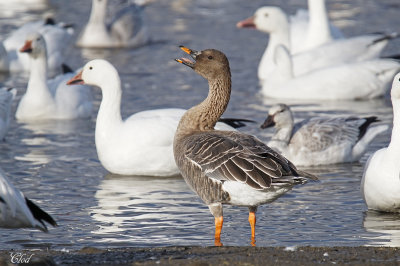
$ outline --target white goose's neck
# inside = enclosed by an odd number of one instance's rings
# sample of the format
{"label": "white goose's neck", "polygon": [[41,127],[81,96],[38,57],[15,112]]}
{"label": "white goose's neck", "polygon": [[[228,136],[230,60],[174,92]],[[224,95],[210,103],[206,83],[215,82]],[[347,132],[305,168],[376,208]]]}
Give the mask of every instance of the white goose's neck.
{"label": "white goose's neck", "polygon": [[93,0],[92,3],[92,7],[89,20],[89,24],[101,24],[105,25],[106,15],[107,1],[105,0],[97,1],[99,0]]}
{"label": "white goose's neck", "polygon": [[325,0],[308,0],[309,14],[309,22],[307,38],[307,48],[311,48],[315,47],[332,40],[331,29],[330,31],[329,21],[327,13],[325,4]]}
{"label": "white goose's neck", "polygon": [[121,115],[121,97],[122,93],[121,88],[121,81],[119,77],[106,79],[108,80],[103,83],[101,88],[103,96],[97,116],[96,125],[96,134],[95,132],[96,145],[101,145],[100,143],[104,142],[108,142],[116,136],[120,131],[120,127],[123,123]]}
{"label": "white goose's neck", "polygon": [[30,62],[30,74],[26,93],[25,95],[30,98],[43,99],[52,98],[52,96],[47,85],[47,55],[43,55],[35,58],[31,57]]}
{"label": "white goose's neck", "polygon": [[106,22],[107,0],[92,0],[92,7],[90,16],[89,20],[82,33],[78,42],[87,43],[94,46],[110,45],[106,42],[111,42],[109,34],[107,28]]}
{"label": "white goose's neck", "polygon": [[275,50],[278,45],[283,45],[287,47],[290,52],[290,39],[289,28],[288,23],[283,23],[279,30],[270,33],[269,37],[269,41],[266,49],[261,59],[258,69],[258,76],[261,81],[267,79],[269,75],[275,69],[274,56]]}
{"label": "white goose's neck", "polygon": [[286,156],[289,148],[289,143],[292,132],[292,128],[290,127],[283,127],[285,128],[281,128],[277,129],[275,133],[268,143],[267,145],[271,148],[280,152]]}
{"label": "white goose's neck", "polygon": [[392,156],[397,156],[394,158],[400,158],[400,99],[393,99],[392,97],[393,111],[393,126],[391,140],[387,150],[391,155]]}
{"label": "white goose's neck", "polygon": [[277,129],[275,133],[271,139],[271,140],[280,141],[284,142],[284,143],[288,144],[291,138],[292,134],[293,126],[288,126],[290,125],[283,127]]}
{"label": "white goose's neck", "polygon": [[120,108],[121,108],[121,99],[122,93],[121,86],[121,82],[119,77],[114,79],[110,79],[102,85],[102,99],[99,110],[97,118],[96,131],[98,127],[103,127],[108,128],[107,124],[108,125],[122,124],[122,120]]}

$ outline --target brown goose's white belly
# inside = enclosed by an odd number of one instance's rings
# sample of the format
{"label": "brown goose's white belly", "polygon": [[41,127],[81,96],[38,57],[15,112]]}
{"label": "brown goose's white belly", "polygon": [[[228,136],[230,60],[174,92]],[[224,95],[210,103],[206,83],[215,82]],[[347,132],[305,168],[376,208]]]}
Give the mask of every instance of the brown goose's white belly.
{"label": "brown goose's white belly", "polygon": [[290,186],[273,186],[270,188],[262,190],[258,190],[254,189],[246,184],[234,181],[225,181],[222,186],[223,190],[229,193],[230,201],[226,203],[229,204],[239,206],[257,206],[263,204],[272,202],[293,188]]}

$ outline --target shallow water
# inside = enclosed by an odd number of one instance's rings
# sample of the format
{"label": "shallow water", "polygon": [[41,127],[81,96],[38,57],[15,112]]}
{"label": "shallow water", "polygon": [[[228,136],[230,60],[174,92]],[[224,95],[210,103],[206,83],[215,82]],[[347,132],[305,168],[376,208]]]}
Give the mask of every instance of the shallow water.
{"label": "shallow water", "polygon": [[[50,229],[48,234],[29,229],[15,230],[0,229],[1,249],[39,248],[48,247],[55,249],[78,249],[84,246],[108,247],[184,245],[213,245],[213,219],[207,208],[180,178],[125,177],[109,175],[99,163],[94,144],[95,111],[90,120],[51,122],[28,124],[13,122],[5,142],[0,143],[0,165],[17,187],[56,219],[60,227]],[[183,56],[176,46],[183,44],[195,49],[216,48],[225,52],[230,60],[233,80],[232,98],[225,116],[249,118],[261,124],[270,105],[280,101],[261,98],[257,93],[259,89],[256,73],[258,62],[267,42],[267,36],[257,31],[235,29],[236,22],[251,15],[255,9],[266,3],[260,0],[247,1],[233,0],[158,0],[146,8],[146,19],[154,44],[138,49],[97,50],[79,49],[73,46],[68,50],[67,63],[74,68],[80,67],[91,58],[103,57],[111,61],[120,72],[124,88],[122,107],[123,117],[140,110],[169,107],[189,107],[199,102],[207,93],[207,83],[189,69],[174,62],[173,58]],[[367,211],[359,190],[364,164],[372,152],[387,145],[390,138],[390,131],[376,139],[359,163],[309,168],[308,170],[319,175],[321,181],[297,187],[273,203],[259,207],[257,218],[257,246],[287,246],[302,245],[325,246],[344,245],[349,246],[368,245],[400,246],[400,216],[379,214]],[[327,0],[334,22],[349,36],[369,32],[398,30],[400,5],[397,0],[336,0]],[[339,114],[378,115],[384,124],[391,125],[392,111],[390,101],[385,99],[362,102],[325,102],[309,103],[292,101],[295,118],[301,119],[317,115],[331,116]],[[222,241],[226,245],[250,245],[250,230],[247,220],[247,208],[225,206]],[[59,20],[75,23],[78,35],[90,11],[90,1],[53,1],[44,9]],[[45,10],[25,10],[0,6],[0,32],[2,36],[24,22],[40,18]],[[20,97],[26,85],[26,78],[0,76],[0,85],[17,86]],[[267,140],[273,131],[260,131],[257,125],[250,125],[242,130]],[[305,5],[306,0],[291,0],[282,8],[291,13]],[[400,41],[394,40],[384,54],[399,53]],[[101,99],[99,89],[93,89],[97,108]],[[275,0],[267,3],[276,4],[283,2]]]}

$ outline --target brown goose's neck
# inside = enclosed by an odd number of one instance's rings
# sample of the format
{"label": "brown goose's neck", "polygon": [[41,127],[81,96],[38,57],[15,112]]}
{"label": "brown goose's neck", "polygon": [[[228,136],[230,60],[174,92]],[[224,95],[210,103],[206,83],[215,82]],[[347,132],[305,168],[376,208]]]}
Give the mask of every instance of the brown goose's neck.
{"label": "brown goose's neck", "polygon": [[215,125],[226,109],[230,98],[231,90],[231,78],[230,71],[227,71],[208,81],[209,85],[209,92],[207,97],[204,101],[188,110],[181,119],[177,131],[178,135],[182,134],[185,135],[194,131],[204,131],[213,130]]}

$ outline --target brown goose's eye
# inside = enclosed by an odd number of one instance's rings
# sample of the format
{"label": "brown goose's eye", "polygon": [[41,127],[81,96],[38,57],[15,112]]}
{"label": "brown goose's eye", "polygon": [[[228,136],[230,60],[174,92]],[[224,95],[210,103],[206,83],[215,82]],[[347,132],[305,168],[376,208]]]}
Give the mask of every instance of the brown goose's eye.
{"label": "brown goose's eye", "polygon": [[212,56],[208,56],[208,59],[211,60],[214,58]]}

